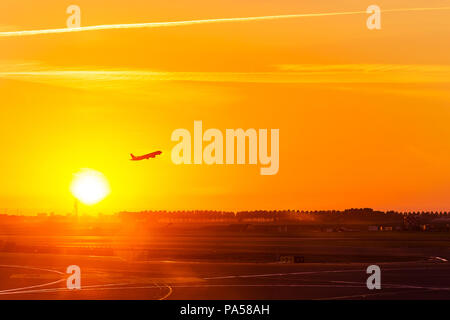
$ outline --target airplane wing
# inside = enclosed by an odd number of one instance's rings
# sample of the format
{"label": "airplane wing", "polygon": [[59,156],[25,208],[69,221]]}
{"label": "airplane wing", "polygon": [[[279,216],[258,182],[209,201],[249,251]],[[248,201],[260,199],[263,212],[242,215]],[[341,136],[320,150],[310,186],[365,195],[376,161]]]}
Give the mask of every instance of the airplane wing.
{"label": "airplane wing", "polygon": [[155,156],[161,154],[161,152],[159,151],[155,151],[157,152],[153,152],[147,155],[150,157],[153,158],[157,157]]}

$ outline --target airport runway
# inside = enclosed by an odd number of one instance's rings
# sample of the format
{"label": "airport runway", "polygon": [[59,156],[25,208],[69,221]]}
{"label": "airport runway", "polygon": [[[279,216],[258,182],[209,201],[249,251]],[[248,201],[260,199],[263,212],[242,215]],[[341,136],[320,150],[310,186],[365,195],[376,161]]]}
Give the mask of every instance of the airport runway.
{"label": "airport runway", "polygon": [[[267,263],[223,263],[155,261],[151,262],[128,262],[115,257],[87,257],[36,255],[30,260],[30,255],[10,254],[1,254],[0,277],[0,299],[450,299],[450,264],[439,260],[427,261],[386,263],[379,264],[382,272],[382,290],[368,290],[366,286],[367,275],[365,271],[368,265],[364,263],[317,263],[295,264]],[[65,268],[75,260],[82,270],[82,290],[67,290]]]}
{"label": "airport runway", "polygon": [[[264,234],[221,233],[204,231],[190,234],[179,232],[146,233],[146,237],[139,237],[133,234],[118,237],[106,236],[45,236],[9,235],[0,237],[4,248],[0,255],[0,299],[249,299],[450,299],[450,240],[448,234],[421,233],[305,233],[295,236]],[[373,264],[380,265],[382,290],[368,290],[366,286],[366,268]],[[77,264],[81,269],[81,290],[67,290],[66,285],[66,267]],[[280,263],[280,257],[286,255],[303,255],[306,263]]]}

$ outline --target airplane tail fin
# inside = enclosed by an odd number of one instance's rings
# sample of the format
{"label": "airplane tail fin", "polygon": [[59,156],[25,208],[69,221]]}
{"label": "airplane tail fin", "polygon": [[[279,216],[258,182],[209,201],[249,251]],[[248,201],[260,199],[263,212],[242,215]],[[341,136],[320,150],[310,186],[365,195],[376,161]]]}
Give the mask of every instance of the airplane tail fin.
{"label": "airplane tail fin", "polygon": [[132,154],[130,154],[131,158],[133,159],[137,158]]}

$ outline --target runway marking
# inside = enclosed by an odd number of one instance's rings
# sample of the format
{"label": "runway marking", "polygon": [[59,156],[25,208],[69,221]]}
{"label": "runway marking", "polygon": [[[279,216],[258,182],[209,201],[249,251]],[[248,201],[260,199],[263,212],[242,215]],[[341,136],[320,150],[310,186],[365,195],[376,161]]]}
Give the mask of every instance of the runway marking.
{"label": "runway marking", "polygon": [[[417,289],[436,290],[450,290],[450,287],[427,287],[415,285],[400,284],[384,283],[382,284],[383,288],[396,288],[407,289],[405,288],[412,289]],[[330,281],[328,282],[339,283],[358,284],[364,284],[365,287],[364,283],[348,281]]]}
{"label": "runway marking", "polygon": [[[159,300],[167,299],[173,292],[173,288],[200,288],[235,287],[279,287],[283,288],[296,287],[307,287],[330,288],[366,288],[366,284],[355,283],[358,285],[340,285],[318,284],[210,284],[188,285],[178,285],[170,286],[166,284],[165,285],[169,290],[169,292]],[[86,291],[115,290],[155,289],[162,288],[157,284],[148,286],[148,285],[139,286],[113,287],[121,284],[106,284],[104,285],[95,285],[83,287],[79,292]],[[18,294],[52,293],[56,292],[73,291],[66,288],[50,288],[48,289],[44,289],[20,291],[16,291],[4,293],[9,295]],[[420,289],[432,291],[435,290],[450,290],[450,288],[443,288],[429,287],[389,284],[385,285],[392,289],[397,288],[410,289],[408,292],[414,289]],[[342,299],[359,297],[363,297],[380,294],[395,294],[398,292],[385,292],[381,293],[374,293],[340,296],[328,298],[319,298],[322,299]]]}
{"label": "runway marking", "polygon": [[[326,273],[336,273],[359,272],[364,272],[364,269],[350,269],[348,270],[334,270],[312,271],[297,272],[285,273],[279,273],[261,274],[239,275],[222,276],[218,277],[214,277],[202,278],[205,280],[218,280],[222,279],[245,278],[268,277],[284,276],[297,275],[317,274]],[[383,269],[383,271],[395,271],[408,270],[406,271],[415,270],[429,270],[429,268],[392,268],[390,269]]]}
{"label": "runway marking", "polygon": [[[173,292],[172,287],[166,284],[162,287],[156,283],[150,286],[129,286],[137,283],[119,283],[117,284],[106,284],[96,285],[84,286],[79,290],[74,291],[64,287],[60,288],[53,288],[32,290],[35,288],[40,287],[44,285],[25,287],[26,288],[20,288],[21,290],[16,289],[0,291],[0,295],[29,294],[43,293],[66,292],[77,292],[88,291],[111,290],[120,290],[143,289],[156,289],[167,288],[169,292],[162,297],[157,300],[164,300],[168,298]],[[61,281],[61,280],[53,283],[45,284],[48,285],[56,283]],[[62,281],[65,281],[63,278]]]}
{"label": "runway marking", "polygon": [[[17,288],[10,289],[0,290],[0,295],[7,294],[13,292],[20,292],[23,290],[27,290],[57,284],[66,281],[66,279],[64,278],[59,280],[43,284],[30,286]],[[57,273],[57,274],[66,275],[65,273],[56,270],[33,267],[16,265],[0,265],[0,268],[20,268],[24,269],[41,271]]]}
{"label": "runway marking", "polygon": [[169,291],[166,295],[159,299],[157,300],[164,300],[168,298],[173,292],[173,288],[171,286],[167,285],[166,286],[169,290]]}
{"label": "runway marking", "polygon": [[[170,292],[158,300],[163,300],[170,296],[173,292],[173,288],[197,288],[220,287],[331,287],[328,285],[315,285],[293,284],[235,284],[237,285],[229,284],[214,284],[210,285],[178,285],[172,286],[166,285]],[[87,291],[116,290],[153,289],[157,289],[158,287],[154,285],[150,286],[140,286],[118,287],[106,287],[106,284],[104,288],[100,286],[87,288],[83,286],[78,292]],[[75,292],[66,288],[50,288],[48,289],[31,290],[23,291],[17,291],[6,293],[10,295],[17,294],[50,293],[57,292]],[[352,288],[365,288],[365,286],[335,286],[333,287]]]}
{"label": "runway marking", "polygon": [[55,281],[39,285],[30,286],[18,288],[4,290],[0,290],[0,295],[8,294],[13,293],[21,293],[25,291],[23,290],[27,290],[41,287],[48,286],[60,283],[66,281],[66,279],[61,279],[56,281]]}
{"label": "runway marking", "polygon": [[197,288],[220,287],[324,287],[328,288],[332,287],[337,288],[366,288],[366,285],[353,286],[355,285],[337,285],[317,284],[212,284],[208,285],[188,285],[174,286],[174,288]]}
{"label": "runway marking", "polygon": [[65,273],[57,270],[49,269],[34,267],[27,266],[15,265],[0,265],[0,268],[3,267],[18,268],[34,270],[40,271],[44,271],[56,273],[64,275],[66,275]]}
{"label": "runway marking", "polygon": [[371,293],[352,295],[340,296],[325,298],[312,299],[315,300],[335,300],[348,299],[361,298],[365,298],[370,296],[385,295],[394,295],[407,292],[408,292],[412,291],[410,290],[406,291],[387,292],[383,292]]}
{"label": "runway marking", "polygon": [[355,269],[353,270],[335,270],[313,271],[296,272],[286,273],[278,273],[264,274],[242,275],[236,275],[226,276],[216,277],[204,278],[204,280],[214,280],[223,279],[242,278],[246,278],[267,277],[283,276],[296,275],[319,274],[322,273],[335,273],[356,272],[361,272],[364,270],[360,269]]}
{"label": "runway marking", "polygon": [[281,273],[262,274],[240,275],[236,275],[226,276],[214,277],[202,278],[205,280],[217,280],[224,279],[243,278],[247,278],[266,277],[285,276],[294,275],[298,275],[315,274],[319,273],[338,272],[356,272],[356,271],[360,272],[361,270],[359,269],[357,270],[333,271],[307,271],[303,272]]}
{"label": "runway marking", "polygon": [[448,262],[448,260],[444,258],[436,256],[431,256],[433,257],[429,257],[431,258],[429,259],[436,260],[443,262]]}
{"label": "runway marking", "polygon": [[[198,288],[221,287],[310,287],[333,288],[366,288],[365,284],[363,285],[338,285],[316,284],[212,284],[208,285],[203,284],[199,285],[178,285],[172,286],[166,285],[169,289],[169,293],[158,300],[166,299],[173,292],[173,288]],[[84,287],[80,291],[114,290],[150,289],[156,289],[159,287],[155,285],[147,286],[138,286],[116,287],[111,287],[115,284],[110,284],[108,285],[99,285],[95,287],[93,286],[88,288]],[[7,293],[10,294],[39,293],[66,291],[73,291],[66,288],[51,288],[47,289],[33,290]],[[424,287],[418,286],[398,285],[390,284],[391,288],[400,288],[432,290],[450,290],[450,288],[446,288]],[[368,294],[360,294],[356,296],[370,295]]]}
{"label": "runway marking", "polygon": [[[174,288],[194,288],[235,287],[267,287],[294,288],[298,287],[337,288],[350,288],[359,289],[366,288],[365,283],[348,281],[322,280],[318,280],[326,283],[322,284],[288,284],[280,283],[246,284],[200,284],[178,285],[170,285],[166,283],[157,283],[155,282],[151,285],[140,285],[134,282],[102,284],[85,286],[78,292],[89,291],[112,290],[158,289],[167,288],[169,292],[158,300],[167,299],[173,292]],[[37,289],[39,288],[59,283],[66,280],[64,279],[44,284],[20,288],[10,289],[0,291],[0,295],[7,295],[30,294],[45,293],[64,292],[73,291],[64,287]],[[347,270],[331,270],[284,273],[259,274],[253,275],[239,275],[220,277],[204,278],[204,280],[240,278],[250,278],[280,276],[316,274],[327,273],[335,273],[362,272],[362,269],[349,269]],[[440,291],[441,290],[449,291],[450,287],[433,287],[398,284],[392,284],[388,283],[383,286],[389,289],[410,289],[406,292],[413,290]],[[405,291],[398,292],[368,293],[354,295],[338,296],[324,299],[347,299],[385,294],[397,294]],[[57,273],[57,274],[66,275],[65,273],[55,270],[33,267],[13,265],[0,265],[0,267],[19,268]],[[387,271],[416,270],[430,270],[430,268],[392,268],[383,270]],[[326,282],[333,283],[328,285]]]}
{"label": "runway marking", "polygon": [[[317,300],[331,300],[348,299],[359,298],[357,297],[365,298],[370,296],[383,295],[396,295],[402,293],[410,292],[414,289],[421,289],[425,291],[437,291],[442,290],[446,291],[450,289],[449,287],[430,287],[416,286],[400,284],[383,284],[383,287],[387,287],[391,289],[397,288],[398,289],[410,289],[410,290],[397,291],[393,292],[383,292],[371,293],[352,295],[340,296],[315,299]],[[346,283],[353,283],[355,282],[350,282],[346,281]]]}
{"label": "runway marking", "polygon": [[[87,31],[119,29],[153,28],[192,25],[217,23],[232,22],[239,22],[265,20],[270,20],[287,19],[307,17],[317,17],[332,16],[351,15],[368,14],[365,10],[363,11],[335,12],[321,13],[297,14],[274,15],[247,17],[225,18],[219,18],[177,21],[140,23],[120,24],[112,24],[98,25],[74,28],[61,28],[34,30],[0,32],[0,37],[8,37],[23,36],[47,34],[54,34],[80,32]],[[381,10],[382,13],[397,12],[428,11],[443,10],[449,10],[450,7],[432,7],[430,8],[402,8]]]}

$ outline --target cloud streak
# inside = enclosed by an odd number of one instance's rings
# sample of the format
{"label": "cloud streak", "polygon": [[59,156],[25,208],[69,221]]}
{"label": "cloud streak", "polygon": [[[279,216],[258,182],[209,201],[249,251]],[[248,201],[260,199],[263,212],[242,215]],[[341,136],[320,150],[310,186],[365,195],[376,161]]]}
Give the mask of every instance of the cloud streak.
{"label": "cloud streak", "polygon": [[107,88],[118,84],[122,85],[133,86],[148,82],[160,81],[165,82],[169,81],[249,83],[379,83],[450,83],[450,65],[407,65],[379,64],[357,64],[319,65],[283,65],[275,66],[276,70],[256,72],[173,72],[142,70],[109,70],[105,69],[75,70],[47,68],[43,66],[27,70],[26,65],[22,65],[16,70],[0,72],[0,78],[67,86],[90,89]]}
{"label": "cloud streak", "polygon": [[[126,24],[112,24],[98,25],[75,28],[63,28],[49,29],[0,32],[0,37],[14,37],[38,35],[67,33],[104,30],[125,29],[154,28],[184,26],[206,24],[237,22],[245,22],[269,20],[292,19],[296,18],[317,17],[336,16],[353,15],[366,14],[366,10],[362,11],[335,12],[321,13],[296,14],[280,15],[274,15],[247,17],[227,18],[204,19],[196,20],[175,21],[163,22],[136,23]],[[450,7],[435,7],[433,8],[414,8],[392,9],[382,10],[383,13],[396,12],[429,11],[450,10]]]}

